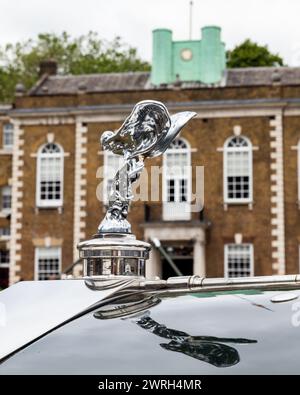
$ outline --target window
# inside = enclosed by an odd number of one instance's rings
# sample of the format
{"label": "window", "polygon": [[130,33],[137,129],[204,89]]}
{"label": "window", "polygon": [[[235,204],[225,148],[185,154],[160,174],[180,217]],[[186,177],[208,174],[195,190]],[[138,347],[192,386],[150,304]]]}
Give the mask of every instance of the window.
{"label": "window", "polygon": [[2,211],[10,211],[11,209],[11,202],[12,198],[11,193],[11,186],[3,186],[1,190],[1,207]]}
{"label": "window", "polygon": [[42,147],[39,151],[37,159],[37,186],[36,203],[38,207],[58,207],[63,205],[63,185],[64,163],[64,153],[62,148],[58,145],[54,143],[48,143]]}
{"label": "window", "polygon": [[298,201],[300,204],[300,139],[297,146],[298,165]]}
{"label": "window", "polygon": [[107,204],[108,202],[113,180],[117,172],[121,167],[123,162],[123,158],[121,156],[113,154],[112,152],[106,151],[104,153],[104,172],[103,193],[103,202]]}
{"label": "window", "polygon": [[249,140],[241,136],[234,136],[225,142],[224,149],[224,199],[225,203],[252,203],[252,146]]}
{"label": "window", "polygon": [[10,228],[8,227],[1,227],[0,230],[0,237],[4,237],[3,236],[5,237],[10,236]]}
{"label": "window", "polygon": [[254,275],[253,262],[253,244],[226,244],[225,247],[225,264],[224,273],[225,277],[245,277]]}
{"label": "window", "polygon": [[164,179],[163,184],[163,218],[166,220],[189,220],[191,216],[190,207],[191,183],[191,159],[190,148],[187,142],[183,138],[179,138],[174,140],[164,155],[164,162],[163,175]]}
{"label": "window", "polygon": [[11,149],[13,146],[13,126],[11,123],[7,123],[3,125],[3,148],[7,149]]}
{"label": "window", "polygon": [[35,249],[35,280],[44,280],[55,279],[60,278],[61,270],[61,248],[55,247],[40,247]]}
{"label": "window", "polygon": [[9,254],[9,250],[4,249],[0,249],[0,267],[8,267],[9,265],[10,259]]}

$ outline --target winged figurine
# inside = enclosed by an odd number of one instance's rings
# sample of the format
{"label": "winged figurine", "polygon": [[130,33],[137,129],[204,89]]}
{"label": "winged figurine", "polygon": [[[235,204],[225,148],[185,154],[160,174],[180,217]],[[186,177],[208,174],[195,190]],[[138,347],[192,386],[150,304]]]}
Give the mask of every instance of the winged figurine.
{"label": "winged figurine", "polygon": [[129,204],[133,196],[131,186],[139,177],[144,167],[144,160],[148,157],[155,157],[163,154],[187,122],[197,114],[194,112],[181,112],[171,116],[163,103],[157,101],[145,100],[136,104],[131,113],[126,119],[122,125],[116,132],[106,131],[101,135],[101,143],[104,149],[123,156],[125,163],[118,171],[114,179],[110,193],[108,209],[105,217],[99,226],[98,233],[131,233],[131,227],[127,219]]}

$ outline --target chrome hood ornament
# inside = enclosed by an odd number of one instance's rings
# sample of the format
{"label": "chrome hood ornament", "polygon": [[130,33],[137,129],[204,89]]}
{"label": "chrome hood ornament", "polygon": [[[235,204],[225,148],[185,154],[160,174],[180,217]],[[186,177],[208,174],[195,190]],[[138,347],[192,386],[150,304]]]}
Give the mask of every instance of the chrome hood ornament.
{"label": "chrome hood ornament", "polygon": [[144,167],[144,160],[148,157],[155,157],[163,154],[170,144],[175,138],[186,123],[197,114],[193,112],[181,112],[170,117],[167,109],[163,103],[147,100],[136,104],[132,112],[127,118],[121,127],[116,132],[108,131],[104,132],[101,138],[101,142],[104,149],[123,156],[125,163],[117,173],[113,182],[109,198],[109,205],[107,213],[104,219],[101,223],[98,229],[99,233],[115,232],[118,233],[131,233],[131,228],[127,219],[128,209],[132,195],[131,184],[135,182],[139,177]]}
{"label": "chrome hood ornament", "polygon": [[115,132],[107,131],[102,134],[101,141],[103,148],[123,157],[124,163],[115,175],[109,196],[109,201],[107,213],[98,228],[98,232],[93,239],[79,244],[80,255],[84,260],[84,274],[89,276],[106,274],[133,275],[145,275],[145,260],[149,257],[150,245],[144,242],[138,241],[131,232],[131,226],[127,219],[129,206],[132,199],[132,184],[137,181],[144,167],[144,159],[162,155],[188,121],[197,114],[193,112],[181,112],[171,116],[163,103],[157,101],[145,100],[136,104],[131,113],[126,119],[121,127]]}

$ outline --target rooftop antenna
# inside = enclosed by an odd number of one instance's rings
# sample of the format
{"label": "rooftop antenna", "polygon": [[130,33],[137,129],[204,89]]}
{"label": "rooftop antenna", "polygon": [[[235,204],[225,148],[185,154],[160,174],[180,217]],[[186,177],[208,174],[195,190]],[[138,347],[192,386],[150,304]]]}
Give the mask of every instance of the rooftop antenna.
{"label": "rooftop antenna", "polygon": [[190,1],[189,6],[189,40],[193,39],[192,38],[192,18],[193,14],[192,16],[193,10],[193,1]]}

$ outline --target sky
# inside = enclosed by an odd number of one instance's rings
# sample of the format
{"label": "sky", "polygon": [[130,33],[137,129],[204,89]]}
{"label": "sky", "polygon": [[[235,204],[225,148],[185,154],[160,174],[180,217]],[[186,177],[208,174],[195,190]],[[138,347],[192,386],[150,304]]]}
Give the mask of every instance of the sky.
{"label": "sky", "polygon": [[[180,40],[189,38],[189,0],[0,0],[1,19],[0,26],[0,45],[12,42],[22,41],[34,37],[39,33],[46,32],[60,33],[65,30],[73,36],[84,34],[91,30],[98,32],[101,38],[111,40],[117,36],[121,36],[123,41],[138,49],[138,53],[143,59],[151,61],[152,30],[161,27],[173,29],[173,39]],[[251,39],[263,45],[267,44],[271,51],[279,53],[287,64],[294,66],[300,66],[300,0],[194,0],[192,26],[192,39],[200,39],[200,28],[206,25],[219,25],[222,29],[222,38],[226,45],[229,50],[247,38]]]}

